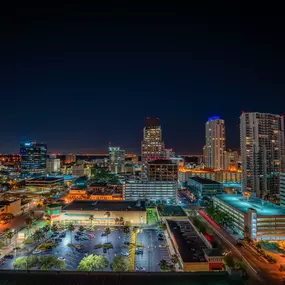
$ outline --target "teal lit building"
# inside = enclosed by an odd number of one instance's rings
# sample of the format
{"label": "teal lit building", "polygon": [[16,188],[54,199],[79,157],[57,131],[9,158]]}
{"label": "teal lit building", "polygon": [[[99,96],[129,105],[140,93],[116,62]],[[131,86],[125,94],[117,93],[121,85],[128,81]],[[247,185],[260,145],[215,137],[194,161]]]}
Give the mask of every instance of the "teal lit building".
{"label": "teal lit building", "polygon": [[218,207],[221,211],[226,213],[231,216],[236,230],[243,235],[245,231],[246,231],[251,239],[259,241],[264,240],[270,241],[281,240],[285,240],[285,209],[272,203],[256,198],[248,198],[238,194],[223,194],[221,195],[216,195],[213,199],[214,207]]}

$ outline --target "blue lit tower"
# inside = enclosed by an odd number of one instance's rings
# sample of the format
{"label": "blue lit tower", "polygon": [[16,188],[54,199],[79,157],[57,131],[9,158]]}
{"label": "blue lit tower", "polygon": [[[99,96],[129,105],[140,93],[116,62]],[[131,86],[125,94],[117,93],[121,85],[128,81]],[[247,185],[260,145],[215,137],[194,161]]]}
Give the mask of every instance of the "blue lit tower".
{"label": "blue lit tower", "polygon": [[20,166],[21,164],[21,169],[23,172],[36,173],[42,173],[46,171],[47,146],[46,144],[28,141],[26,142],[22,142],[20,145],[20,153],[21,159]]}
{"label": "blue lit tower", "polygon": [[206,163],[205,163],[207,167],[215,169],[224,169],[224,162],[225,140],[225,125],[224,120],[220,119],[220,117],[216,116],[212,116],[214,117],[210,117],[206,123],[206,142],[205,146],[206,158]]}

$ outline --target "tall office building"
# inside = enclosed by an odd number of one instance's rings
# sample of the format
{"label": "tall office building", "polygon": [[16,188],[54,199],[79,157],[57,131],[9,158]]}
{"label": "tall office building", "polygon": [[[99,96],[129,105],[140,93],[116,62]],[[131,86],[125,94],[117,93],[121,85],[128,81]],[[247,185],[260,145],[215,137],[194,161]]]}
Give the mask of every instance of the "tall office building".
{"label": "tall office building", "polygon": [[224,162],[225,140],[225,125],[224,120],[220,119],[220,117],[216,116],[209,118],[206,124],[206,143],[205,147],[206,157],[206,161],[205,165],[210,168],[219,169],[224,169]]}
{"label": "tall office building", "polygon": [[163,141],[162,140],[162,131],[159,118],[147,118],[146,121],[146,125],[143,131],[143,140],[141,144],[141,158],[143,163],[157,159],[160,159],[165,158],[165,146]]}
{"label": "tall office building", "polygon": [[113,147],[109,146],[109,163],[110,171],[117,174],[118,173],[124,173],[125,171],[125,150],[120,149],[120,147]]}
{"label": "tall office building", "polygon": [[279,197],[279,186],[280,182],[279,180],[280,172],[284,172],[285,163],[284,158],[284,120],[283,116],[265,113],[245,113],[243,112],[240,118],[240,137],[242,161],[243,181],[243,189],[256,192],[257,197],[264,198],[274,199]]}
{"label": "tall office building", "polygon": [[38,173],[42,173],[46,171],[47,146],[46,144],[33,142],[29,141],[31,142],[22,142],[20,145],[20,154],[21,160],[20,164],[22,172]]}
{"label": "tall office building", "polygon": [[162,159],[164,160],[158,160],[150,161],[146,163],[147,167],[147,175],[148,181],[173,181],[177,182],[178,178],[178,165],[174,163],[173,164],[171,160]]}
{"label": "tall office building", "polygon": [[60,159],[55,158],[51,157],[49,158],[47,158],[46,163],[46,170],[48,174],[52,174],[60,172]]}
{"label": "tall office building", "polygon": [[237,150],[227,149],[224,153],[224,169],[228,169],[232,167],[236,167],[234,168],[238,169],[238,164],[240,163],[241,159],[241,158],[238,151]]}

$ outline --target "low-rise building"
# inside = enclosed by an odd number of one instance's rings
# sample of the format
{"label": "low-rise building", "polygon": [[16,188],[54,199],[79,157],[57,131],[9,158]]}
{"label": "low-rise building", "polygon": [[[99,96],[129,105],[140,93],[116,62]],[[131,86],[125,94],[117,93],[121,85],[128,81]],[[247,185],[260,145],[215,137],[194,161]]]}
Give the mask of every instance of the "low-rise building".
{"label": "low-rise building", "polygon": [[29,179],[25,181],[25,185],[27,190],[32,191],[41,191],[54,190],[52,189],[59,190],[63,190],[64,188],[64,179],[62,176],[56,177],[58,176],[44,176],[42,177]]}
{"label": "low-rise building", "polygon": [[141,199],[145,200],[146,199],[152,201],[165,201],[170,200],[174,202],[177,198],[177,181],[146,181],[130,180],[123,183],[123,192],[124,200],[132,201],[136,201]]}
{"label": "low-rise building", "polygon": [[8,201],[0,201],[0,215],[3,214],[12,214],[14,216],[18,216],[21,212],[21,199],[16,199],[18,200]]}
{"label": "low-rise building", "polygon": [[202,234],[201,235],[186,217],[184,220],[167,219],[166,221],[167,229],[171,239],[173,245],[184,271],[185,272],[222,270],[223,260],[220,252],[216,249],[212,249],[210,245]]}
{"label": "low-rise building", "polygon": [[133,224],[146,224],[146,207],[144,201],[96,201],[92,200],[80,201],[76,200],[63,207],[60,215],[57,220],[60,221],[70,222],[74,222],[78,224],[91,224],[90,217],[91,215],[93,217],[92,224],[115,225],[119,220]]}
{"label": "low-rise building", "polygon": [[204,196],[210,197],[219,194],[223,193],[223,185],[220,183],[209,179],[198,177],[193,177],[188,179],[188,181],[189,191],[194,194],[197,198],[201,198]]}
{"label": "low-rise building", "polygon": [[213,197],[214,207],[218,207],[220,211],[227,213],[232,219],[236,230],[242,235],[246,232],[246,233],[251,239],[259,241],[264,240],[274,241],[279,240],[285,240],[285,209],[275,204],[262,200],[258,198],[246,197],[242,195],[228,194],[224,194]]}

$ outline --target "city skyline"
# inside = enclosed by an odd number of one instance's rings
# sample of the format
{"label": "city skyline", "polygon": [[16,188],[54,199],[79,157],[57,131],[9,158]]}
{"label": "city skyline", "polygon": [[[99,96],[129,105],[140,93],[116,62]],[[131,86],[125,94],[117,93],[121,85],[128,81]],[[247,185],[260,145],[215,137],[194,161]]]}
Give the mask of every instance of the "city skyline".
{"label": "city skyline", "polygon": [[[172,146],[179,153],[200,153],[204,143],[204,124],[208,117],[218,115],[226,121],[227,147],[239,147],[239,117],[242,111],[281,114],[285,111],[283,96],[285,90],[284,81],[284,40],[280,35],[283,31],[280,16],[255,17],[238,15],[214,15],[198,16],[194,14],[180,16],[172,11],[150,11],[134,14],[114,6],[106,14],[81,6],[74,6],[70,4],[57,9],[21,6],[12,16],[8,11],[1,19],[5,28],[1,34],[0,92],[2,96],[2,116],[5,122],[1,127],[0,152],[17,152],[20,141],[27,140],[45,141],[53,152],[101,152],[107,149],[108,142],[113,142],[130,152],[139,152],[144,118],[148,116],[161,118],[166,147]],[[269,104],[267,98],[274,98]]]}

